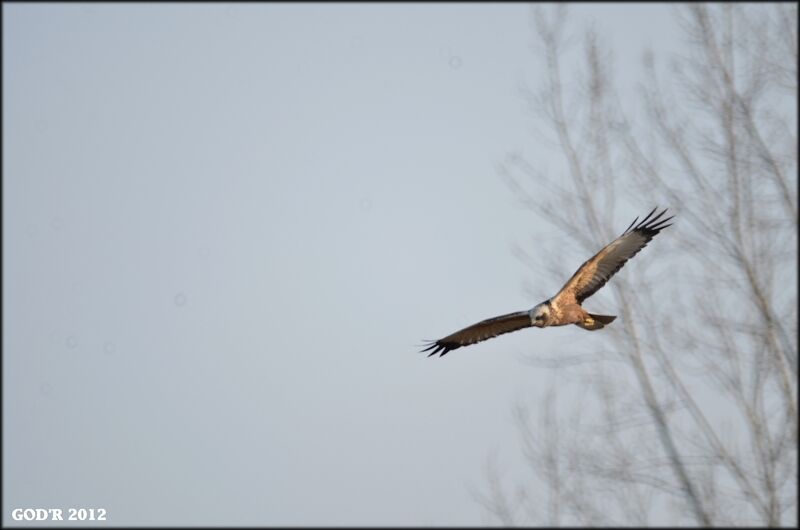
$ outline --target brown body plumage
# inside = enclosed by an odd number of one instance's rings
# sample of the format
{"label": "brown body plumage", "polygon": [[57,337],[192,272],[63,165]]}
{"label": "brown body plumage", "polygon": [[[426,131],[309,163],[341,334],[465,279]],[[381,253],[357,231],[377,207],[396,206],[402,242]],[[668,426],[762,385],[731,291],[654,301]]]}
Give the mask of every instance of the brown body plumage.
{"label": "brown body plumage", "polygon": [[637,225],[638,216],[621,235],[585,262],[581,266],[556,295],[529,310],[506,314],[479,322],[436,341],[431,341],[422,351],[433,355],[437,353],[441,356],[452,350],[479,342],[506,333],[529,327],[543,327],[573,324],[587,330],[598,330],[611,323],[617,316],[591,314],[581,306],[582,302],[596,292],[632,257],[645,247],[649,241],[663,229],[671,225],[667,224],[673,217],[660,220],[667,210],[662,211],[654,217],[655,208]]}

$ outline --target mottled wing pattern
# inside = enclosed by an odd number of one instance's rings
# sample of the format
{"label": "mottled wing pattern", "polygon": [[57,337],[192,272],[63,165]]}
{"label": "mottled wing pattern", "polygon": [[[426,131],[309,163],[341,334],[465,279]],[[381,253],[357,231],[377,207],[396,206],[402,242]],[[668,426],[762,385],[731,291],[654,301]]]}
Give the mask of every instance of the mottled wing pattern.
{"label": "mottled wing pattern", "polygon": [[663,229],[671,225],[666,223],[671,220],[674,216],[662,220],[658,220],[667,212],[666,208],[653,218],[655,208],[637,225],[638,216],[620,236],[583,264],[553,299],[563,296],[562,300],[568,303],[572,297],[579,304],[596,292],[631,258],[647,245],[649,241]]}
{"label": "mottled wing pattern", "polygon": [[421,352],[430,352],[428,356],[441,352],[440,356],[460,347],[469,345],[495,337],[499,335],[532,326],[529,313],[525,311],[520,311],[484,320],[438,340],[429,342]]}

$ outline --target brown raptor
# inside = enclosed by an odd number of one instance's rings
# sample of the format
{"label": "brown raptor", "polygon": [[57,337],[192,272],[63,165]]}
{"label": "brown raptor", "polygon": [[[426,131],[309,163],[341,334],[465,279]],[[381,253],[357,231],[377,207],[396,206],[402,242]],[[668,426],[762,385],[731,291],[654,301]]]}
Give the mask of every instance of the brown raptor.
{"label": "brown raptor", "polygon": [[663,210],[654,217],[655,208],[637,225],[638,216],[621,235],[584,263],[566,283],[556,295],[526,311],[520,311],[487,319],[467,327],[445,337],[426,344],[422,352],[430,352],[428,356],[438,353],[442,356],[452,350],[479,342],[506,333],[529,327],[543,327],[573,324],[587,330],[598,330],[611,323],[617,317],[590,313],[581,306],[583,301],[597,291],[632,257],[645,247],[649,241],[663,229],[672,224],[665,224],[675,216],[660,220],[668,209]]}

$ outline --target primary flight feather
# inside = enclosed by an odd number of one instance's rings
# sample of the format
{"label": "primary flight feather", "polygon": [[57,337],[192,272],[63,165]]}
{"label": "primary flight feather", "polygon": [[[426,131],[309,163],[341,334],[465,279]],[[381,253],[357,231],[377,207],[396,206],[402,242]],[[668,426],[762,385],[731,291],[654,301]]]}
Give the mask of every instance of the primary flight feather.
{"label": "primary flight feather", "polygon": [[672,224],[665,224],[675,216],[661,219],[668,209],[663,210],[653,218],[654,209],[637,225],[638,216],[621,235],[584,263],[566,283],[556,295],[526,311],[521,311],[486,319],[426,345],[422,352],[430,352],[428,356],[438,353],[442,356],[455,349],[528,327],[543,327],[573,324],[587,330],[597,330],[612,322],[617,317],[589,313],[581,306],[582,302],[600,289],[626,262],[640,251],[655,235]]}

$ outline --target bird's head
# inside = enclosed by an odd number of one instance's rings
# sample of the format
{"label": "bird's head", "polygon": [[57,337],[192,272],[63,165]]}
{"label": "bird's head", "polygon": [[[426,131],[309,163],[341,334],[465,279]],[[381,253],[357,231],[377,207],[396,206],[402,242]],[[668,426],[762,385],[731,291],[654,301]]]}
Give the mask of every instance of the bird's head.
{"label": "bird's head", "polygon": [[532,325],[536,327],[545,327],[549,320],[551,309],[550,300],[547,300],[539,304],[532,308],[529,312]]}

